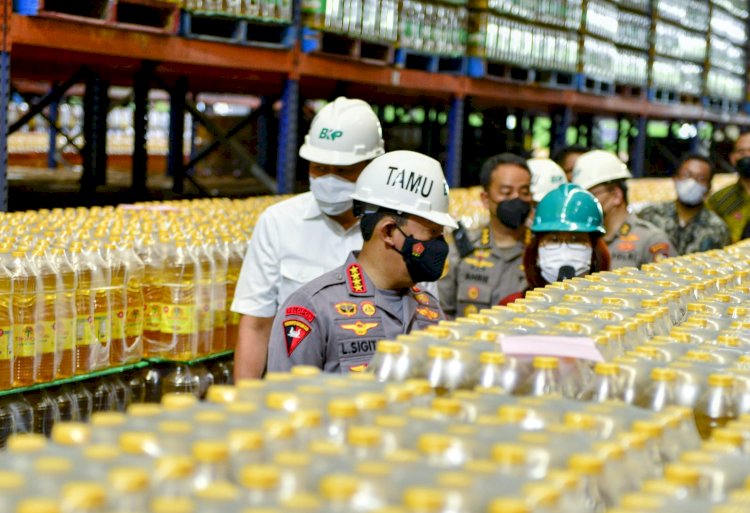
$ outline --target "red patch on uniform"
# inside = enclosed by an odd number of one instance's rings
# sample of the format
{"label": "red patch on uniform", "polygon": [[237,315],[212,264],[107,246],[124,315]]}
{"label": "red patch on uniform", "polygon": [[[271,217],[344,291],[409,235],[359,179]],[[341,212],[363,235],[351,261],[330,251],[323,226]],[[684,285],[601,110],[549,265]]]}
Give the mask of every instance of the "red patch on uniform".
{"label": "red patch on uniform", "polygon": [[286,316],[296,316],[301,317],[308,321],[308,322],[312,322],[315,318],[315,314],[308,309],[304,307],[294,305],[287,308],[286,311]]}
{"label": "red patch on uniform", "polygon": [[627,252],[634,251],[636,248],[635,244],[634,244],[630,242],[620,242],[617,247],[618,250],[623,252]]}
{"label": "red patch on uniform", "polygon": [[422,292],[421,291],[421,290],[417,285],[413,286],[411,290],[416,293]]}
{"label": "red patch on uniform", "polygon": [[360,265],[355,263],[351,263],[347,268],[347,277],[351,292],[356,293],[366,293],[367,289],[364,280],[362,270]]}
{"label": "red patch on uniform", "polygon": [[294,351],[306,337],[310,333],[311,329],[309,325],[301,321],[290,319],[292,320],[287,320],[283,323],[288,356],[291,356]]}
{"label": "red patch on uniform", "polygon": [[660,253],[668,253],[669,249],[669,244],[667,243],[659,243],[653,245],[649,247],[649,251],[653,254]]}
{"label": "red patch on uniform", "polygon": [[417,242],[412,248],[412,252],[413,256],[418,257],[424,252],[425,248],[424,244],[420,242]]}

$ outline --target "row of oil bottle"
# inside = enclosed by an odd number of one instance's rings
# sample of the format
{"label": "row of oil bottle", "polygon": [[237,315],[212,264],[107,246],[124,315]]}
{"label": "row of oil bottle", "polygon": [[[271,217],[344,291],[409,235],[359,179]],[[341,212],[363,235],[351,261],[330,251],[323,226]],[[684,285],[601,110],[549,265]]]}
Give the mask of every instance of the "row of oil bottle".
{"label": "row of oil bottle", "polygon": [[233,383],[232,355],[227,355],[191,365],[170,362],[146,363],[121,371],[69,382],[65,384],[35,387],[31,391],[0,394],[0,448],[4,447],[8,437],[15,434],[34,433],[49,436],[55,424],[67,421],[88,422],[92,415],[99,412],[124,412],[131,404],[158,403],[163,395],[178,393],[189,394],[202,399],[211,385],[216,384],[221,385]]}
{"label": "row of oil bottle", "polygon": [[622,513],[681,511],[688,513],[746,512],[750,506],[747,483],[750,472],[749,416],[715,430],[709,440],[701,442],[689,409],[674,406],[657,413],[616,402],[590,403],[555,397],[516,397],[486,388],[439,397],[423,378],[388,384],[379,383],[372,374],[333,376],[300,366],[287,374],[272,374],[264,381],[243,381],[233,386],[211,386],[203,404],[190,395],[166,394],[160,404],[133,404],[125,413],[103,412],[93,414],[90,423],[59,423],[52,430],[51,442],[38,435],[13,435],[0,459],[0,510],[15,513],[360,513],[602,513],[611,507]]}
{"label": "row of oil bottle", "polygon": [[7,229],[0,244],[0,390],[43,382],[137,361],[147,356],[183,361],[234,348],[240,316],[229,310],[247,245],[257,213],[277,197],[245,200],[213,200],[110,208],[72,209],[6,214],[1,218]]}

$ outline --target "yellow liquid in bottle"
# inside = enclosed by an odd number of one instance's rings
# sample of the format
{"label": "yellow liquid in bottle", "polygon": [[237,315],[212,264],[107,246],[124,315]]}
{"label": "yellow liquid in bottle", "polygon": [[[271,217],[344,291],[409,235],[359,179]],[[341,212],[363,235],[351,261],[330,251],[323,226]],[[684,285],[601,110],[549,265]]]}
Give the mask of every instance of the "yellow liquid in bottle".
{"label": "yellow liquid in bottle", "polygon": [[24,252],[20,252],[13,255],[12,283],[13,287],[12,312],[13,316],[14,386],[26,386],[34,383],[34,369],[36,357],[36,337],[35,333],[36,313],[36,293],[37,285],[35,276],[29,270],[26,261]]}
{"label": "yellow liquid in bottle", "polygon": [[213,328],[212,295],[212,291],[213,283],[212,278],[213,263],[204,248],[200,247],[200,242],[193,242],[194,248],[194,255],[199,265],[198,284],[198,301],[197,308],[199,309],[197,317],[198,331],[198,356],[209,355],[212,351]]}
{"label": "yellow liquid in bottle", "polygon": [[[74,353],[76,338],[76,313],[75,309],[76,277],[72,267],[66,263],[57,267],[58,289],[55,317],[55,332],[59,355],[59,359],[56,372],[56,378],[70,377],[75,372],[74,359]],[[58,257],[64,257],[61,251]]]}
{"label": "yellow liquid in bottle", "polygon": [[215,242],[212,242],[212,254],[214,262],[214,277],[212,285],[213,289],[213,303],[212,308],[214,317],[213,330],[212,352],[220,352],[225,350],[227,345],[227,299],[226,295],[227,289],[227,260],[225,255],[221,253]]}
{"label": "yellow liquid in bottle", "polygon": [[92,345],[94,344],[94,319],[92,283],[92,270],[84,265],[78,266],[80,254],[77,254],[74,264],[78,277],[78,285],[75,292],[76,320],[76,330],[74,356],[76,374],[84,374],[90,372],[93,367]]}
{"label": "yellow liquid in bottle", "polygon": [[93,316],[93,330],[92,357],[93,369],[99,369],[108,366],[110,360],[111,340],[111,328],[110,316],[111,312],[110,277],[109,271],[96,250],[91,250],[91,257],[94,264],[92,268]]}
{"label": "yellow liquid in bottle", "polygon": [[235,293],[236,286],[242,265],[242,256],[233,250],[230,250],[227,265],[226,298],[226,317],[227,321],[226,334],[226,349],[235,349],[238,339],[240,314],[231,311],[231,306]]}
{"label": "yellow liquid in bottle", "polygon": [[125,332],[127,352],[123,358],[123,363],[140,360],[143,356],[144,351],[143,344],[144,308],[144,297],[142,284],[142,280],[140,276],[131,276],[128,280],[126,286],[127,294],[126,298],[127,302]]}
{"label": "yellow liquid in bottle", "polygon": [[[126,269],[124,263],[115,256],[111,254],[107,259],[110,271],[109,295],[110,301],[110,309],[109,322],[111,338],[110,353],[109,363],[114,366],[120,365],[126,362],[127,358],[128,347],[125,330],[126,322],[126,307],[127,293],[125,279]],[[109,248],[110,252],[115,250],[113,248]]]}
{"label": "yellow liquid in bottle", "polygon": [[162,356],[182,360],[188,360],[193,358],[197,351],[197,317],[195,311],[195,286],[196,266],[186,250],[184,243],[177,243],[176,248],[164,259],[162,296],[161,349]]}
{"label": "yellow liquid in bottle", "polygon": [[52,268],[47,264],[43,253],[37,252],[34,256],[39,274],[37,283],[41,285],[41,290],[37,290],[37,316],[36,329],[37,343],[41,345],[41,350],[35,378],[36,382],[45,382],[53,380],[55,376],[55,367],[57,352],[55,329],[55,311],[57,304],[57,277]]}
{"label": "yellow liquid in bottle", "polygon": [[13,356],[13,341],[11,335],[11,279],[9,274],[6,269],[2,266],[0,277],[0,390],[6,389],[13,386],[12,374]]}

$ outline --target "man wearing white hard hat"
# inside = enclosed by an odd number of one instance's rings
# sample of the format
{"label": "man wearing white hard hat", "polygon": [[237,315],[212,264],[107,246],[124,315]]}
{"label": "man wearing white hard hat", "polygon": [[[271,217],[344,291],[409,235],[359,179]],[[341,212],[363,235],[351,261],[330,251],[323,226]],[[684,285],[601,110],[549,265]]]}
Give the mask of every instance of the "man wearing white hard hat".
{"label": "man wearing white hard hat", "polygon": [[449,249],[443,237],[444,227],[457,228],[448,211],[448,188],[440,164],[430,157],[411,151],[394,151],[377,158],[366,167],[357,181],[354,195],[355,209],[361,216],[360,227],[364,241],[361,251],[351,253],[345,264],[317,278],[300,288],[289,297],[274,321],[270,339],[267,366],[269,371],[285,371],[296,365],[312,365],[329,372],[355,372],[365,370],[376,349],[378,340],[388,339],[437,323],[444,315],[435,296],[416,287],[417,282],[435,282],[441,275]]}
{"label": "man wearing white hard hat", "polygon": [[557,188],[568,181],[566,174],[562,168],[553,160],[545,158],[533,158],[527,160],[527,164],[531,172],[531,192],[533,204],[538,204],[547,193]]}
{"label": "man wearing white hard hat", "polygon": [[489,212],[490,223],[481,229],[471,242],[473,249],[461,257],[453,250],[447,274],[439,281],[439,294],[442,308],[448,317],[466,316],[485,308],[490,308],[508,295],[525,290],[527,285],[522,262],[527,219],[531,210],[531,172],[524,157],[509,153],[502,153],[489,158],[484,162],[480,174],[480,182],[482,186],[481,199],[484,206]]}
{"label": "man wearing white hard hat", "polygon": [[606,232],[604,239],[608,246],[611,258],[611,268],[638,267],[646,263],[651,263],[676,254],[669,236],[662,230],[628,211],[626,180],[633,178],[626,165],[613,154],[602,150],[593,150],[582,155],[578,158],[573,169],[573,183],[590,192],[596,197],[603,209]]}
{"label": "man wearing white hard hat", "polygon": [[384,153],[381,125],[370,106],[365,101],[340,97],[326,105],[314,118],[298,155],[309,162],[310,191],[268,207],[258,219],[243,264],[232,305],[232,311],[241,314],[235,358],[235,379],[262,377],[266,361],[268,342],[274,316],[287,297],[305,283],[340,265],[350,252],[361,247],[362,239],[357,219],[352,212],[352,195],[358,177],[366,165],[374,158]]}

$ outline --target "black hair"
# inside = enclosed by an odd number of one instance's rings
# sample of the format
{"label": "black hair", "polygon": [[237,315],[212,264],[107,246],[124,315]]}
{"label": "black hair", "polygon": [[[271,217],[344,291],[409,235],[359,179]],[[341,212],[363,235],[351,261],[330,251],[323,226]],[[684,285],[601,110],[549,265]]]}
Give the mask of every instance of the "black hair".
{"label": "black hair", "polygon": [[675,174],[687,161],[693,160],[697,160],[701,161],[705,163],[709,166],[710,174],[710,179],[712,179],[714,175],[715,170],[713,161],[706,155],[702,153],[698,152],[690,152],[682,156],[675,170]]}
{"label": "black hair", "polygon": [[388,208],[380,208],[373,212],[367,212],[360,218],[360,230],[364,241],[368,241],[372,238],[376,225],[386,216],[392,217],[398,226],[403,226],[407,220],[407,214],[402,213]]}
{"label": "black hair", "polygon": [[551,158],[555,162],[562,167],[565,159],[570,154],[578,153],[582,154],[590,151],[590,148],[580,145],[575,144],[573,145],[567,145],[562,147],[558,149],[552,153]]}
{"label": "black hair", "polygon": [[531,174],[530,169],[525,158],[515,154],[509,153],[502,153],[493,156],[487,159],[482,166],[480,174],[480,183],[486,191],[488,190],[492,179],[492,175],[496,168],[502,165],[515,165],[524,169]]}

